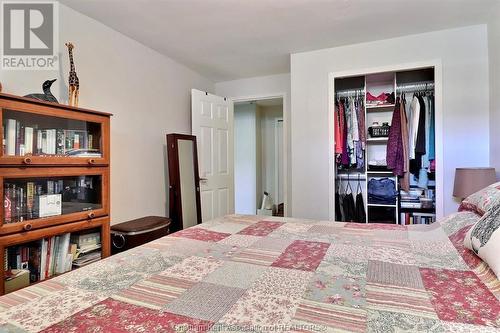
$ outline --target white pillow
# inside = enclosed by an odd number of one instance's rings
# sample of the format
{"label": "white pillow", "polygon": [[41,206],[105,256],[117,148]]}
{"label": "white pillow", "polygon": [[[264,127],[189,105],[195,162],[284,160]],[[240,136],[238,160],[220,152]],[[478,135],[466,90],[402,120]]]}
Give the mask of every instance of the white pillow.
{"label": "white pillow", "polygon": [[500,205],[496,205],[489,209],[467,233],[464,239],[464,243],[465,247],[469,248],[485,262],[486,262],[498,278],[500,279]]}

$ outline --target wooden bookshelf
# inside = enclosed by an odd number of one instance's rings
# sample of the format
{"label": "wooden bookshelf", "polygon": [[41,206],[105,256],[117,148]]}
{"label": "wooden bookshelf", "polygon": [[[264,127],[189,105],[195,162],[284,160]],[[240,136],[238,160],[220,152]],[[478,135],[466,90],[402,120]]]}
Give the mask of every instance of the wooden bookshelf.
{"label": "wooden bookshelf", "polygon": [[[5,282],[5,250],[10,247],[31,243],[61,235],[81,232],[87,230],[100,230],[101,258],[110,256],[110,120],[112,114],[51,103],[38,101],[6,94],[0,94],[0,116],[3,144],[0,153],[0,192],[3,196],[4,208],[0,210],[0,258],[2,262],[0,276]],[[0,294],[4,294],[5,284],[0,282]]]}

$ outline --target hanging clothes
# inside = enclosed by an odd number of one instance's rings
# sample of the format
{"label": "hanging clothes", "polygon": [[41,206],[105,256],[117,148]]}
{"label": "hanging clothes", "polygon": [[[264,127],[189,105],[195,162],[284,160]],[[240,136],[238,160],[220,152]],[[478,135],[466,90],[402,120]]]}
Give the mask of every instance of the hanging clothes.
{"label": "hanging clothes", "polygon": [[342,138],[343,134],[343,114],[344,112],[342,103],[336,102],[335,105],[334,121],[335,141],[334,145],[335,147],[335,154],[342,154],[343,150],[343,142]]}
{"label": "hanging clothes", "polygon": [[345,211],[344,208],[344,202],[345,194],[341,192],[339,194],[339,201],[340,217],[340,221],[346,221],[345,217],[346,217]]}
{"label": "hanging clothes", "polygon": [[415,148],[414,153],[414,158],[410,162],[410,172],[417,177],[419,176],[422,165],[422,157],[425,153],[425,105],[423,100],[421,96],[415,95],[414,99],[417,98],[419,105],[419,120],[417,129],[416,134]]}
{"label": "hanging clothes", "polygon": [[356,221],[355,204],[353,194],[352,192],[345,194],[343,200],[344,214],[344,221],[347,222],[352,222]]}
{"label": "hanging clothes", "polygon": [[351,98],[348,103],[349,107],[349,116],[348,139],[348,144],[350,155],[350,164],[354,166],[357,162],[357,142],[359,142],[359,136],[358,119],[357,115],[355,99]]}
{"label": "hanging clothes", "polygon": [[408,125],[406,109],[406,98],[402,95],[400,102],[401,129],[401,134],[403,146],[403,175],[400,179],[400,187],[405,191],[410,191],[409,170],[409,144]]}
{"label": "hanging clothes", "polygon": [[355,206],[355,212],[356,222],[361,223],[365,223],[366,221],[366,215],[364,202],[361,185],[359,175],[358,173],[358,177],[357,192]]}
{"label": "hanging clothes", "polygon": [[365,150],[366,144],[366,135],[365,114],[364,103],[362,99],[358,99],[358,105],[357,109],[358,113],[358,123],[359,135],[359,139],[362,145],[362,149]]}
{"label": "hanging clothes", "polygon": [[340,206],[342,217],[341,221],[345,222],[349,222],[354,221],[355,217],[355,207],[354,198],[352,194],[352,189],[350,183],[349,178],[348,178],[344,189],[339,196]]}
{"label": "hanging clothes", "polygon": [[417,96],[420,106],[420,114],[417,133],[417,138],[415,148],[415,153],[425,154],[426,152],[426,108],[424,100],[424,98],[420,95]]}
{"label": "hanging clothes", "polygon": [[356,109],[358,124],[358,131],[359,135],[358,136],[359,139],[356,144],[356,169],[363,169],[365,165],[365,154],[366,144],[365,121],[365,115],[363,102],[360,98],[356,102]]}
{"label": "hanging clothes", "polygon": [[408,109],[408,115],[407,113],[408,118],[409,136],[409,159],[411,160],[415,159],[415,150],[417,138],[420,112],[420,104],[417,97],[413,96],[411,103]]}
{"label": "hanging clothes", "polygon": [[366,136],[364,132],[365,124],[365,118],[363,101],[363,97],[349,97],[337,99],[336,103],[334,119],[335,139],[335,145],[334,149],[337,163],[343,169],[364,168],[365,162]]}
{"label": "hanging clothes", "polygon": [[335,195],[335,220],[338,221],[342,221],[341,203],[340,198],[340,188],[341,184],[338,184],[340,185],[336,188]]}
{"label": "hanging clothes", "polygon": [[422,97],[425,107],[425,127],[424,132],[425,130],[425,153],[422,157],[422,169],[429,170],[430,166],[429,154],[430,134],[431,110],[432,111],[430,107],[430,100],[429,96],[426,95]]}
{"label": "hanging clothes", "polygon": [[342,215],[340,207],[340,195],[337,191],[335,194],[335,221],[342,221]]}
{"label": "hanging clothes", "polygon": [[341,158],[341,163],[343,167],[348,168],[350,160],[349,155],[349,151],[347,143],[347,137],[348,139],[347,130],[349,121],[347,116],[348,112],[345,104],[344,102],[343,113],[344,120],[343,129],[343,134],[342,138],[343,142],[343,150]]}
{"label": "hanging clothes", "polygon": [[404,176],[404,161],[403,144],[401,128],[401,124],[400,99],[398,98],[396,102],[392,118],[387,145],[386,152],[386,156],[387,168],[392,171],[393,174],[397,176]]}
{"label": "hanging clothes", "polygon": [[366,221],[366,214],[365,210],[364,201],[362,193],[358,193],[356,196],[356,201],[355,205],[356,205],[355,209],[356,221],[360,223],[365,223]]}
{"label": "hanging clothes", "polygon": [[430,96],[430,105],[431,111],[430,113],[431,117],[429,135],[429,160],[431,161],[435,160],[435,103],[434,96],[433,92]]}

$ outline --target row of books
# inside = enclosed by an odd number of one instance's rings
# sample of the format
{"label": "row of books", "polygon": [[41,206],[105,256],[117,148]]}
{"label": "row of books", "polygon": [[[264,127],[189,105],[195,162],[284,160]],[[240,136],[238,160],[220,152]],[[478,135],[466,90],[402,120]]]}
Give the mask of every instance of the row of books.
{"label": "row of books", "polygon": [[70,245],[70,233],[43,239],[37,242],[30,243],[26,245],[13,246],[6,249],[7,262],[5,263],[7,270],[18,270],[20,269],[29,270],[30,274],[30,282],[40,281],[55,275],[69,271],[72,267],[72,251],[76,251],[76,245]]}
{"label": "row of books", "polygon": [[407,213],[401,213],[400,218],[400,223],[403,225],[424,224],[431,224],[435,222],[436,220],[436,216],[432,214],[419,214],[411,213],[405,212]]}
{"label": "row of books", "polygon": [[[73,179],[54,179],[12,183],[8,182],[4,183],[4,223],[15,223],[33,219],[59,215],[84,210],[88,210],[99,208],[101,204],[93,204],[98,201],[98,192],[94,189],[93,178],[89,176],[80,176]],[[67,207],[66,211],[62,212],[65,207]]]}
{"label": "row of books", "polygon": [[88,131],[82,130],[52,129],[42,129],[35,126],[25,126],[19,121],[15,119],[5,119],[3,144],[4,155],[11,156],[40,155],[55,155],[85,157],[101,157],[102,155],[94,142],[94,135]]}
{"label": "row of books", "polygon": [[[82,262],[85,264],[99,260],[101,256],[100,232],[92,232],[92,233],[74,234],[68,233],[17,246],[12,246],[5,249],[5,257],[4,268],[6,272],[5,280],[11,280],[23,272],[19,272],[25,270],[29,271],[29,280],[31,283],[44,280],[53,276],[70,271],[74,267],[80,267]],[[88,256],[93,260],[83,260]],[[87,239],[87,241],[82,242],[82,239]]]}
{"label": "row of books", "polygon": [[58,215],[62,215],[62,195],[60,194],[63,190],[63,180],[49,180],[45,181],[18,183],[4,183],[4,223],[14,223],[37,218]]}

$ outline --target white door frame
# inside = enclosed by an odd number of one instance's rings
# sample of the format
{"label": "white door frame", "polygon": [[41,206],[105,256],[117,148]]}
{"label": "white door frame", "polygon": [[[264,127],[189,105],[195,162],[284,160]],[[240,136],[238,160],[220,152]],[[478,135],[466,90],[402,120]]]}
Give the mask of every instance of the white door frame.
{"label": "white door frame", "polygon": [[329,153],[329,216],[330,220],[335,220],[335,167],[334,140],[334,121],[335,79],[344,77],[361,76],[378,73],[420,69],[434,67],[434,72],[435,120],[436,164],[436,217],[438,220],[444,216],[444,163],[443,158],[444,154],[443,139],[443,89],[442,62],[441,58],[427,61],[408,63],[394,65],[353,70],[348,71],[330,72],[328,75],[329,84],[328,103],[329,139],[330,146]]}
{"label": "white door frame", "polygon": [[287,102],[287,94],[284,92],[275,93],[267,94],[246,96],[234,97],[227,97],[235,103],[240,102],[246,102],[263,100],[270,99],[281,98],[283,102],[283,180],[284,212],[284,216],[288,216],[288,212],[292,212],[291,211],[288,200],[288,163],[288,144],[289,140],[288,135],[288,126],[289,116],[286,111],[288,107]]}

